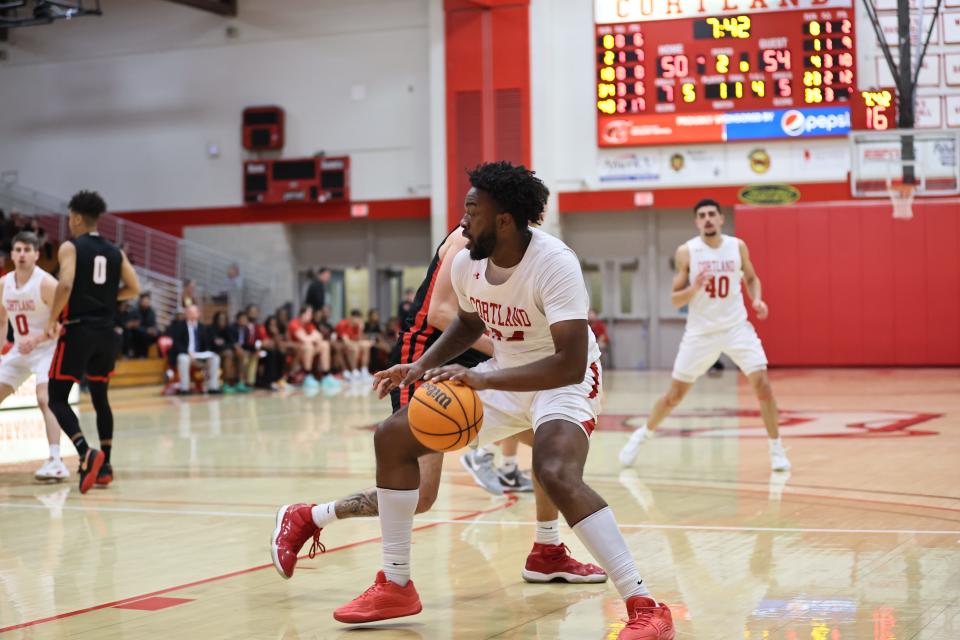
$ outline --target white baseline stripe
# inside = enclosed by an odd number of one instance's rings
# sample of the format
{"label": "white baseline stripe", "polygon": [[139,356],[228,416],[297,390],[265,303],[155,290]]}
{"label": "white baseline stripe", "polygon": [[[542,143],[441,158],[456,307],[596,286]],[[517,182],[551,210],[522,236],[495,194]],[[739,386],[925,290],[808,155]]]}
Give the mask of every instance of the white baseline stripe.
{"label": "white baseline stripe", "polygon": [[[764,527],[705,525],[633,524],[619,524],[621,529],[728,531],[741,532],[810,533],[863,534],[956,535],[960,536],[960,531],[956,530],[865,529],[775,527]],[[85,506],[65,505],[61,509],[68,510],[98,512],[139,513],[215,517],[274,518],[276,514],[270,513],[182,510],[114,507],[94,505]],[[513,526],[536,526],[536,521],[509,521],[478,519],[467,519],[459,520],[424,518],[415,518],[414,524],[428,523],[460,525]],[[51,508],[40,504],[0,503],[0,508],[47,510]]]}

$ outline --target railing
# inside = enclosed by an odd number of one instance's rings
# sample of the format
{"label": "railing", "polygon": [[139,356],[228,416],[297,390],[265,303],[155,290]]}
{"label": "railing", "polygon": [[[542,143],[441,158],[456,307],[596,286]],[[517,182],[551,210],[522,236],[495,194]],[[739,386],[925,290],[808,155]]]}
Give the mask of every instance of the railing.
{"label": "railing", "polygon": [[[206,296],[216,296],[228,290],[227,270],[236,259],[228,255],[123,218],[107,214],[101,217],[97,228],[105,238],[124,247],[128,257],[144,281],[142,289],[154,293],[154,307],[162,324],[161,316],[172,317],[179,310],[183,282],[188,279],[195,281],[195,292],[200,299]],[[4,209],[8,216],[16,214],[35,219],[53,244],[57,245],[69,236],[67,221],[67,203],[49,195],[9,182],[0,184],[0,209]],[[274,283],[264,279],[262,275],[271,271],[245,260],[243,266],[243,297],[244,301],[261,303],[267,299]],[[160,302],[168,306],[161,309]]]}

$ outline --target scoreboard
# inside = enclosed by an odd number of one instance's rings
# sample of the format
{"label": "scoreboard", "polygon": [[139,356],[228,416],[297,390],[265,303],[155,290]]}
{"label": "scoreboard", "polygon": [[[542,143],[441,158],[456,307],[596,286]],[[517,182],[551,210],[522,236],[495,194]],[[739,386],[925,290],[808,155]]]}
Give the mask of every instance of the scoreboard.
{"label": "scoreboard", "polygon": [[[623,146],[847,135],[851,129],[853,108],[859,117],[867,98],[857,89],[855,21],[852,0],[595,0],[596,102],[599,146]],[[874,118],[871,110],[871,122],[887,122],[889,118]]]}

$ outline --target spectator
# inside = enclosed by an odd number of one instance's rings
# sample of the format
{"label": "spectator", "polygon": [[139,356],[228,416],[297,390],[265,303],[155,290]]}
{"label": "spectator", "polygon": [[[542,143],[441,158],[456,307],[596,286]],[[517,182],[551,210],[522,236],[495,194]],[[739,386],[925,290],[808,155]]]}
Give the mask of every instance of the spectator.
{"label": "spectator", "polygon": [[318,330],[324,338],[329,342],[331,351],[331,371],[335,371],[343,373],[349,370],[347,362],[347,353],[348,349],[347,345],[338,339],[333,327],[328,320],[329,316],[329,307],[324,307],[323,309],[314,311],[313,321]]}
{"label": "spectator", "polygon": [[239,391],[238,386],[239,373],[241,366],[238,362],[238,348],[226,315],[224,311],[217,311],[213,316],[211,325],[207,329],[209,338],[214,350],[220,357],[222,368],[222,376],[224,383],[223,389],[224,393],[231,394]]}
{"label": "spectator", "polygon": [[359,309],[352,309],[349,317],[342,320],[336,325],[335,330],[339,339],[347,346],[347,368],[344,372],[344,377],[349,381],[365,381],[372,378],[369,372],[369,366],[371,343],[362,333],[364,323],[362,314]]}
{"label": "spectator", "polygon": [[[309,305],[305,305],[298,317],[291,320],[288,326],[288,335],[297,345],[299,351],[302,380],[305,389],[315,389],[322,386],[331,391],[339,388],[339,383],[330,375],[331,355],[330,343],[324,339],[313,322],[313,308]],[[322,383],[317,380],[314,372],[318,357],[320,373],[322,377]]]}
{"label": "spectator", "polygon": [[227,281],[226,296],[228,308],[228,313],[230,317],[236,317],[236,314],[241,311],[244,304],[244,282],[240,273],[239,266],[235,263],[231,263],[227,270]]}
{"label": "spectator", "polygon": [[198,305],[199,303],[195,289],[195,282],[191,279],[185,279],[182,292],[181,305],[183,309],[187,308],[194,305]]}
{"label": "spectator", "polygon": [[281,333],[278,321],[276,316],[270,316],[262,326],[262,334],[261,345],[264,355],[261,359],[260,376],[258,380],[258,386],[275,390],[282,390],[285,384],[283,379],[286,359],[284,346],[285,338]]}
{"label": "spectator", "polygon": [[151,305],[151,293],[143,293],[139,295],[137,307],[131,310],[128,321],[125,322],[125,343],[124,351],[129,357],[142,358],[147,357],[150,346],[155,343],[160,333],[155,312]]}
{"label": "spectator", "polygon": [[400,330],[400,323],[397,317],[395,316],[389,319],[386,324],[383,331],[373,339],[373,347],[371,351],[371,372],[376,372],[384,369],[390,366],[390,355],[399,338]]}
{"label": "spectator", "polygon": [[131,319],[132,314],[129,301],[120,301],[117,306],[117,310],[114,318],[115,342],[116,354],[130,356],[130,334],[129,327],[134,323]]}
{"label": "spectator", "polygon": [[401,302],[398,308],[398,316],[401,322],[408,316],[413,308],[415,300],[415,290],[411,288],[407,288],[404,293],[404,298]]}
{"label": "spectator", "polygon": [[609,349],[610,341],[606,326],[603,320],[599,318],[595,310],[590,309],[588,313],[588,323],[595,336],[599,348],[601,352],[601,366],[607,369],[609,360]]}
{"label": "spectator", "polygon": [[236,314],[235,322],[230,328],[230,335],[233,342],[236,356],[238,383],[235,390],[242,393],[249,392],[251,387],[255,386],[257,367],[259,360],[255,328],[250,325],[248,317],[245,311],[241,311]]}
{"label": "spectator", "polygon": [[382,325],[381,327],[379,312],[375,309],[369,309],[367,319],[363,327],[363,333],[372,341],[382,334]]}
{"label": "spectator", "polygon": [[200,323],[199,309],[194,303],[184,310],[185,318],[171,324],[168,333],[173,342],[169,355],[171,364],[177,367],[179,378],[179,394],[185,395],[190,393],[190,366],[195,363],[202,363],[206,373],[206,382],[205,387],[208,393],[221,393],[219,377],[220,373],[220,357],[215,353],[206,327]]}
{"label": "spectator", "polygon": [[329,269],[321,267],[317,272],[313,280],[308,287],[305,298],[305,305],[309,305],[313,309],[322,309],[326,304],[326,299],[327,285],[331,277],[331,273]]}

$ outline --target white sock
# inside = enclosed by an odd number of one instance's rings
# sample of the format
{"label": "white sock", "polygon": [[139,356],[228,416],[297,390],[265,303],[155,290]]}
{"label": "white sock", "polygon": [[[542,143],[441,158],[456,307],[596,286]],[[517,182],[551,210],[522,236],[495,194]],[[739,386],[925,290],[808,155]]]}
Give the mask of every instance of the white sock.
{"label": "white sock", "polygon": [[775,449],[782,448],[782,443],[780,437],[775,438],[768,438],[768,441],[770,449]]}
{"label": "white sock", "polygon": [[502,457],[501,469],[507,472],[511,472],[517,469],[517,455],[510,456],[504,455]]}
{"label": "white sock", "polygon": [[550,521],[537,521],[536,534],[535,542],[540,544],[555,545],[560,545],[559,524],[558,520]]}
{"label": "white sock", "polygon": [[644,440],[645,439],[650,437],[652,432],[651,431],[648,427],[646,422],[644,422],[643,426],[637,430],[643,433]]}
{"label": "white sock", "polygon": [[477,447],[476,452],[477,456],[484,456],[493,452],[491,451],[487,448],[482,445]]}
{"label": "white sock", "polygon": [[635,563],[618,528],[611,509],[607,506],[585,518],[573,526],[573,531],[590,552],[612,580],[621,596],[624,600],[637,595],[650,597],[650,593],[640,576]]}
{"label": "white sock", "polygon": [[322,528],[327,527],[338,519],[335,508],[335,502],[330,502],[313,506],[311,510],[312,519],[317,527]]}
{"label": "white sock", "polygon": [[50,457],[55,460],[59,460],[61,458],[60,451],[60,444],[50,444],[49,447],[50,453]]}
{"label": "white sock", "polygon": [[404,586],[410,581],[410,555],[413,519],[419,499],[419,490],[394,490],[377,488],[378,502],[382,539],[384,574],[388,580],[400,586]]}

